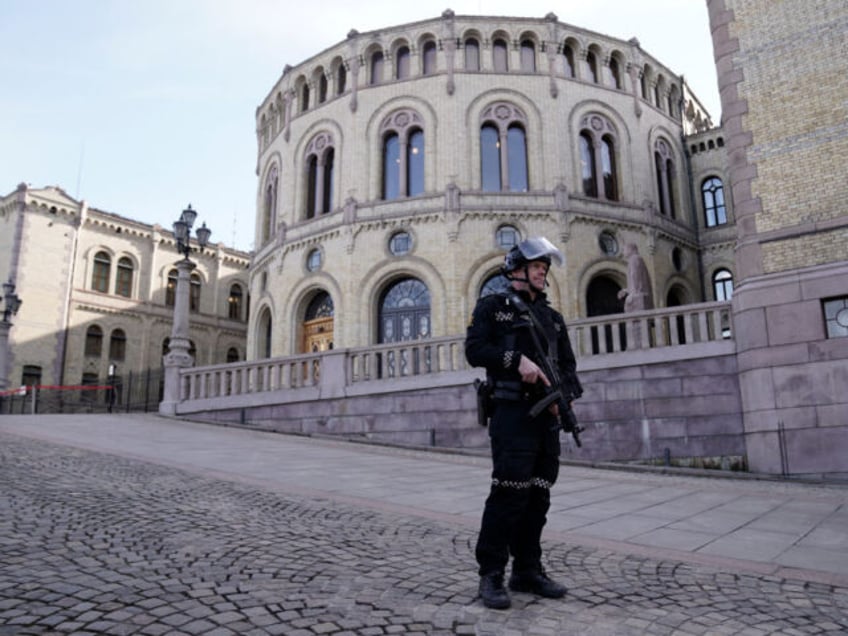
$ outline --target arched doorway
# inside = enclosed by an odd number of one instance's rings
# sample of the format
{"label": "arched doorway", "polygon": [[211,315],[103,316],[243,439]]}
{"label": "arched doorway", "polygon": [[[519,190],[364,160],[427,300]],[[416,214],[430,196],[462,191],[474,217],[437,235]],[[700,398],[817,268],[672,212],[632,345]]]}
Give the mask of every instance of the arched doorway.
{"label": "arched doorway", "polygon": [[[423,282],[414,278],[407,278],[398,281],[388,287],[381,296],[379,314],[378,343],[394,343],[429,338],[431,334],[430,307],[430,299],[429,290]],[[431,367],[431,353],[429,347],[402,350],[397,357],[395,351],[386,351],[378,360],[378,377],[389,377],[416,374]]]}
{"label": "arched doorway", "polygon": [[[587,316],[591,317],[623,313],[623,301],[617,297],[622,288],[612,277],[601,275],[592,279],[587,288],[586,297]],[[598,327],[591,327],[592,349],[593,354],[604,352],[611,352],[615,350],[612,325],[606,324],[601,331]],[[626,326],[622,321],[619,325],[619,337],[622,350],[626,349]]]}
{"label": "arched doorway", "polygon": [[272,332],[272,319],[270,310],[266,306],[262,311],[257,322],[256,341],[256,350],[257,358],[262,359],[271,357]]}
{"label": "arched doorway", "polygon": [[327,292],[321,291],[314,296],[307,307],[304,317],[301,342],[301,352],[305,353],[325,351],[333,349],[334,343],[333,337],[334,329],[334,305],[331,297]]}

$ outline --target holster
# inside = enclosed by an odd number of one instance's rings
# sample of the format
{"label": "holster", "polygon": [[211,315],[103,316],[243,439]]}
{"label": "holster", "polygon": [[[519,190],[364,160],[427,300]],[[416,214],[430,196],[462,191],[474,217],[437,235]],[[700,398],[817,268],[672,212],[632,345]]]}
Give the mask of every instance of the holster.
{"label": "holster", "polygon": [[493,397],[494,385],[488,378],[484,381],[479,379],[474,379],[474,385],[477,395],[477,412],[478,424],[483,427],[487,427],[492,416],[494,408]]}

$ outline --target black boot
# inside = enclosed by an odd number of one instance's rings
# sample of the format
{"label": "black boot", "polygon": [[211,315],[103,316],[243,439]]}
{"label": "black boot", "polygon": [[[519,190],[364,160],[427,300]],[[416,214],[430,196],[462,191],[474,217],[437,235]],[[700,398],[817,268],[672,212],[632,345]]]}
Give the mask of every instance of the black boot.
{"label": "black boot", "polygon": [[511,601],[508,593],[503,584],[503,574],[489,574],[481,576],[479,587],[479,594],[485,606],[494,609],[506,609],[510,607]]}
{"label": "black boot", "polygon": [[519,572],[513,572],[509,580],[509,588],[514,591],[523,592],[530,592],[546,598],[562,598],[567,592],[567,588],[563,585],[549,578],[543,568]]}

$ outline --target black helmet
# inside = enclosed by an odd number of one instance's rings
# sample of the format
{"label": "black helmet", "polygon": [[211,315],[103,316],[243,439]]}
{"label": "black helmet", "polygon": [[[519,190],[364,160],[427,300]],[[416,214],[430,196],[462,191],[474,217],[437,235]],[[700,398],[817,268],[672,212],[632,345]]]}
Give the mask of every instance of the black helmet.
{"label": "black helmet", "polygon": [[506,254],[502,268],[502,273],[509,274],[533,261],[541,261],[550,266],[553,259],[559,265],[563,264],[564,258],[561,252],[549,241],[545,237],[528,238],[510,249]]}

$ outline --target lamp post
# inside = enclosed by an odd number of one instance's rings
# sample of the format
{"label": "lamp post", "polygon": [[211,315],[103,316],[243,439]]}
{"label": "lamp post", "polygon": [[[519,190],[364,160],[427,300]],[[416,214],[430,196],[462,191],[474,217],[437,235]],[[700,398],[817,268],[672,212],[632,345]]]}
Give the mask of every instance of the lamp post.
{"label": "lamp post", "polygon": [[12,325],[11,321],[11,317],[15,315],[22,304],[22,300],[15,293],[15,285],[11,279],[3,285],[3,296],[2,300],[4,304],[2,314],[2,319],[0,319],[0,391],[5,390],[9,386],[8,378],[11,356],[9,349],[9,332]]}
{"label": "lamp post", "polygon": [[[158,410],[163,415],[176,415],[176,407],[180,399],[180,370],[193,365],[193,359],[189,352],[190,276],[196,265],[189,257],[192,250],[190,245],[191,233],[197,214],[189,204],[178,220],[173,223],[173,230],[178,252],[184,257],[174,264],[178,274],[175,292],[174,317],[168,352],[163,358],[164,374],[163,399]],[[204,223],[196,232],[196,239],[200,253],[208,244],[211,232]]]}

